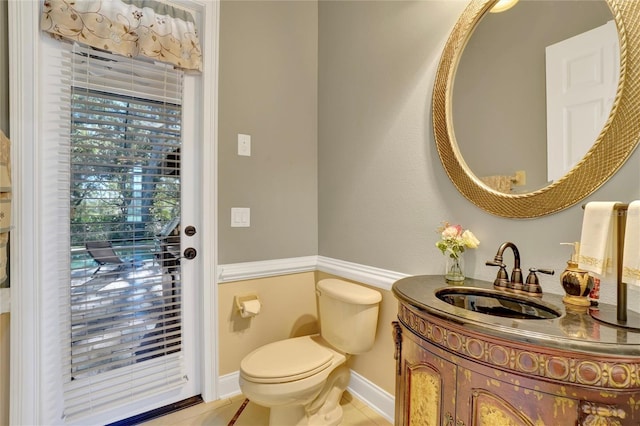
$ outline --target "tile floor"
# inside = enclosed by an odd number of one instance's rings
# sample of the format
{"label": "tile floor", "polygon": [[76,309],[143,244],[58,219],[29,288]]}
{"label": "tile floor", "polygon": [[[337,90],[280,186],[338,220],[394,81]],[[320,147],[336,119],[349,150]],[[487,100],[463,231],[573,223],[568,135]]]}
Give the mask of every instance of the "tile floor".
{"label": "tile floor", "polygon": [[[244,396],[239,395],[234,397],[205,404],[200,404],[144,423],[145,426],[163,426],[174,425],[197,426],[227,426],[245,400]],[[345,392],[341,402],[344,414],[342,426],[393,426],[390,422],[347,392]],[[235,422],[234,426],[268,426],[268,409],[249,402]]]}

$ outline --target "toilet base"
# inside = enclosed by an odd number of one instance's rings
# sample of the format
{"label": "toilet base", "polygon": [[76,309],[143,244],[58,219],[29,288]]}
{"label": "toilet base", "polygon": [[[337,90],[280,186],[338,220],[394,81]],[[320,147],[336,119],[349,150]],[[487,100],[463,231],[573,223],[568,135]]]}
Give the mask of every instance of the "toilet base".
{"label": "toilet base", "polygon": [[332,371],[328,377],[322,390],[316,398],[310,403],[306,405],[291,405],[275,406],[271,407],[269,425],[274,426],[336,426],[341,424],[343,416],[343,412],[340,401],[345,390],[348,385],[350,376],[350,369],[344,364]]}
{"label": "toilet base", "polygon": [[309,417],[307,425],[312,426],[318,425],[327,426],[337,426],[342,423],[343,415],[343,411],[342,407],[338,403],[330,412],[324,413],[317,413]]}
{"label": "toilet base", "polygon": [[290,406],[270,407],[269,425],[304,426],[308,426],[307,416],[303,405],[299,405]]}
{"label": "toilet base", "polygon": [[343,417],[343,408],[338,404],[329,412],[319,412],[308,417],[304,406],[294,406],[272,407],[270,410],[269,425],[288,426],[337,426],[341,424]]}

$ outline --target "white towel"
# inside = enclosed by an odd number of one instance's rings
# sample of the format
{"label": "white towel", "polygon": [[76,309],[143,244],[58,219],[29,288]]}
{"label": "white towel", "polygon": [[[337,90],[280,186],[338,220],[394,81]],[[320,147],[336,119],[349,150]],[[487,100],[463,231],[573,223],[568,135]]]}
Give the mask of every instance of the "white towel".
{"label": "white towel", "polygon": [[630,203],[627,212],[626,224],[624,241],[622,281],[628,284],[636,285],[640,285],[640,201],[637,200]]}
{"label": "white towel", "polygon": [[616,274],[614,267],[616,265],[617,257],[616,249],[617,243],[615,202],[590,202],[585,207],[581,235],[581,240],[579,258],[579,268],[599,275],[603,278],[611,277],[615,278]]}

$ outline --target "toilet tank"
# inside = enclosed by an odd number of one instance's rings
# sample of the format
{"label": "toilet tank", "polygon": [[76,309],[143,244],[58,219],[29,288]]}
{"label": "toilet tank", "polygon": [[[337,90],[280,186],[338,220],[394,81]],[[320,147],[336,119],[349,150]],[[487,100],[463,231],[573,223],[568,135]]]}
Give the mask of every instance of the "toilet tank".
{"label": "toilet tank", "polygon": [[337,279],[323,279],[318,282],[317,286],[320,326],[320,331],[323,338],[337,349],[349,354],[357,354],[367,352],[374,344],[377,325],[379,305],[382,298],[380,292],[363,286]]}

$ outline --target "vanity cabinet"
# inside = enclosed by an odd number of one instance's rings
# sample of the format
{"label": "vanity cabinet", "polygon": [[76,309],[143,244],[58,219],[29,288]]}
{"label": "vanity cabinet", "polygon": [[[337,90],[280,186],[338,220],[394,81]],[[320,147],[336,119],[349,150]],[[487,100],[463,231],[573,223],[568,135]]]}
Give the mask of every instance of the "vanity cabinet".
{"label": "vanity cabinet", "polygon": [[580,401],[564,396],[555,396],[541,391],[538,385],[525,387],[526,378],[514,376],[497,370],[483,372],[481,366],[471,365],[463,359],[425,342],[415,335],[408,329],[399,324],[402,329],[402,344],[399,375],[397,382],[396,403],[396,425],[418,426],[437,425],[457,426],[470,425],[496,426],[501,425],[575,425],[577,421],[577,407]]}
{"label": "vanity cabinet", "polygon": [[[640,350],[634,357],[623,353],[630,348],[622,347],[620,354],[610,353],[595,355],[575,350],[569,338],[564,346],[555,335],[556,347],[546,347],[530,337],[519,340],[502,337],[493,328],[497,324],[487,324],[487,329],[465,318],[449,318],[437,311],[418,306],[399,296],[398,320],[393,323],[396,346],[396,393],[395,426],[515,426],[614,425],[623,426],[640,425]],[[554,327],[562,324],[561,319],[549,321],[547,327]],[[510,320],[516,328],[523,324]],[[527,335],[526,330],[516,330],[521,335]]]}
{"label": "vanity cabinet", "polygon": [[423,343],[414,335],[407,333],[407,329],[394,322],[397,331],[400,326],[402,330],[396,336],[402,338],[396,383],[396,394],[395,425],[442,425],[451,424],[456,411],[456,384],[458,370],[456,364],[432,352]]}

